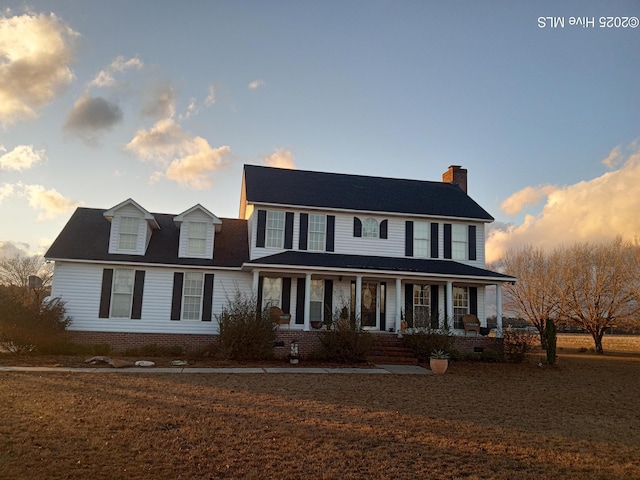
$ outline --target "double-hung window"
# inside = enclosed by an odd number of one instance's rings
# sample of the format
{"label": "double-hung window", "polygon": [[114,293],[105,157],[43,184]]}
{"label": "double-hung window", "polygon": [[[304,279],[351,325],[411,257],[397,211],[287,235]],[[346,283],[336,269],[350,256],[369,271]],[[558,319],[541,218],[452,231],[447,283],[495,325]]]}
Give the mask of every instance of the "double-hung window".
{"label": "double-hung window", "polygon": [[140,218],[124,216],[120,218],[118,248],[121,250],[136,250],[137,244]]}
{"label": "double-hung window", "polygon": [[203,292],[204,281],[203,280],[203,274],[198,272],[188,272],[184,274],[183,296],[182,303],[182,319],[189,320],[199,320],[201,317],[201,311]]}
{"label": "double-hung window", "polygon": [[266,231],[265,246],[275,248],[283,248],[284,242],[285,218],[285,212],[281,211],[267,211],[266,218]]}
{"label": "double-hung window", "polygon": [[466,287],[459,287],[453,286],[453,306],[454,324],[454,328],[463,328],[462,319],[463,316],[469,313],[469,289]]}
{"label": "double-hung window", "polygon": [[468,251],[468,242],[467,235],[468,229],[467,225],[461,224],[452,224],[452,258],[458,260],[466,260]]}
{"label": "double-hung window", "polygon": [[309,214],[308,239],[308,249],[315,251],[324,251],[326,243],[326,216],[318,214]]}
{"label": "double-hung window", "polygon": [[132,305],[134,282],[134,270],[130,269],[114,269],[110,316],[116,318],[130,318]]}
{"label": "double-hung window", "polygon": [[311,280],[310,305],[310,321],[323,321],[323,314],[324,292],[324,280]]}
{"label": "double-hung window", "polygon": [[191,255],[204,255],[206,246],[207,223],[201,222],[189,222],[188,225],[187,253]]}
{"label": "double-hung window", "polygon": [[430,222],[425,222],[415,221],[413,228],[414,237],[413,242],[413,255],[416,257],[428,258],[430,255]]}
{"label": "double-hung window", "polygon": [[413,289],[413,311],[414,327],[418,328],[421,327],[426,327],[429,325],[430,311],[430,285],[424,285],[414,284]]}
{"label": "double-hung window", "polygon": [[261,307],[263,311],[272,306],[280,306],[281,301],[282,289],[282,278],[275,278],[263,277],[262,282],[263,282],[262,289],[262,303]]}

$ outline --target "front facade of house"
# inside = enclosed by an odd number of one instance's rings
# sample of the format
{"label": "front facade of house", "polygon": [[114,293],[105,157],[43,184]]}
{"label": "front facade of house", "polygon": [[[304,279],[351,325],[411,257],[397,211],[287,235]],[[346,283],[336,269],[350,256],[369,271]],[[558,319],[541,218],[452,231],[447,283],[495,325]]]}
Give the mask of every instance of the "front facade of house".
{"label": "front facade of house", "polygon": [[501,327],[501,284],[516,280],[485,269],[484,250],[485,225],[494,219],[466,194],[466,170],[453,166],[443,175],[443,183],[292,170],[246,165],[244,169],[239,219],[220,219],[199,204],[177,215],[151,213],[130,199],[108,210],[78,208],[45,256],[56,263],[51,294],[65,300],[73,331],[118,334],[153,334],[211,336],[218,332],[216,317],[237,291],[256,294],[259,308],[275,305],[291,315],[290,330],[311,331],[326,319],[347,311],[363,328],[374,331],[398,331],[403,327],[442,327],[446,323],[456,333],[462,333],[461,317],[473,312],[486,327],[486,286],[495,285],[499,335]]}

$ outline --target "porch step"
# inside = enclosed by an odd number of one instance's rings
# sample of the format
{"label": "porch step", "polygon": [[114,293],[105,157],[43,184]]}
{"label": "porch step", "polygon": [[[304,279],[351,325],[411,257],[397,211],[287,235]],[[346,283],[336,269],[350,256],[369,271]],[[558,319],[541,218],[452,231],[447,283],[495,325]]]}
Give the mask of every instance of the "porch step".
{"label": "porch step", "polygon": [[413,354],[413,352],[403,344],[402,340],[397,338],[396,334],[372,334],[374,342],[371,351],[367,358],[367,361],[374,364],[404,364],[417,365],[418,361]]}

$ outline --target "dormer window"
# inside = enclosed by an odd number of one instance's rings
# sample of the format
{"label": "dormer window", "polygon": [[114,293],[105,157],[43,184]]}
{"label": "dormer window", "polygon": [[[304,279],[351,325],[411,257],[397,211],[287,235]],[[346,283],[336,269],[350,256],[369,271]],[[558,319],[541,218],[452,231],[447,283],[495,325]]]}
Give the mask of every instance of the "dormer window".
{"label": "dormer window", "polygon": [[208,224],[204,222],[188,222],[188,228],[187,251],[189,255],[204,255],[205,253]]}
{"label": "dormer window", "polygon": [[124,216],[120,218],[119,238],[118,247],[121,250],[136,250],[137,246],[140,219],[135,217]]}

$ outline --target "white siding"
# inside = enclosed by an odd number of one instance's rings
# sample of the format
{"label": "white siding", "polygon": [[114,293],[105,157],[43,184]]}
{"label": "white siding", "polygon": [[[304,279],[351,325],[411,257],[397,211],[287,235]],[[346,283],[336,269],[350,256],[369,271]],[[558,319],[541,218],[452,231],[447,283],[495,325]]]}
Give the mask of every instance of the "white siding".
{"label": "white siding", "polygon": [[128,319],[98,318],[100,300],[103,268],[126,268],[121,266],[101,265],[94,265],[66,262],[56,262],[52,296],[61,297],[66,303],[67,313],[73,320],[68,330],[116,332],[173,333],[214,334],[218,332],[218,325],[215,316],[220,314],[228,299],[232,297],[237,288],[246,291],[251,290],[251,275],[245,272],[223,271],[205,271],[214,274],[213,303],[213,319],[209,322],[190,320],[170,321],[174,271],[184,271],[158,267],[136,266],[125,267],[146,271],[142,307],[142,318],[136,320]]}

